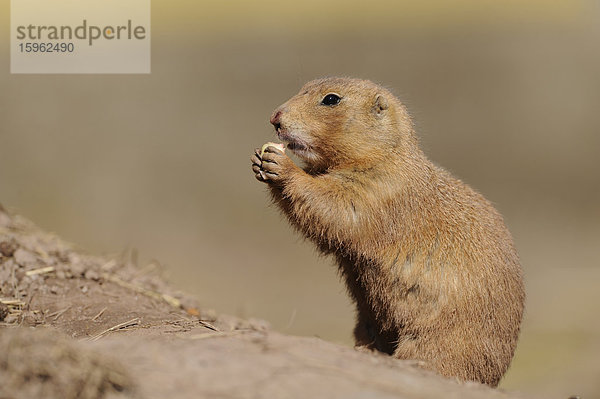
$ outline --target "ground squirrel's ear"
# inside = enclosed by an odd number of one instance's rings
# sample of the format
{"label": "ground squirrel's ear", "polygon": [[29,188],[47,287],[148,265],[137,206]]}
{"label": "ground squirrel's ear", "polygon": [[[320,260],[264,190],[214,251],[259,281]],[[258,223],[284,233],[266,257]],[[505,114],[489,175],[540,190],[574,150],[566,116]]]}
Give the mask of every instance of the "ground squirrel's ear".
{"label": "ground squirrel's ear", "polygon": [[388,103],[387,99],[382,95],[381,94],[377,94],[375,98],[373,109],[373,111],[377,117],[382,116],[383,112],[383,111],[387,110],[389,106]]}

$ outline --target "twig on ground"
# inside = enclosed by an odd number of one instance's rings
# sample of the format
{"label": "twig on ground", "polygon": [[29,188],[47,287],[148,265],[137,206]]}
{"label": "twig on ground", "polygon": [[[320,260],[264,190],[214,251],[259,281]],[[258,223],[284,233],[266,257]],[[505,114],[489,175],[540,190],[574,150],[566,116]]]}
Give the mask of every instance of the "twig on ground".
{"label": "twig on ground", "polygon": [[140,317],[118,324],[99,333],[89,339],[91,341],[95,341],[101,338],[111,332],[112,332],[130,327],[138,325],[140,322]]}

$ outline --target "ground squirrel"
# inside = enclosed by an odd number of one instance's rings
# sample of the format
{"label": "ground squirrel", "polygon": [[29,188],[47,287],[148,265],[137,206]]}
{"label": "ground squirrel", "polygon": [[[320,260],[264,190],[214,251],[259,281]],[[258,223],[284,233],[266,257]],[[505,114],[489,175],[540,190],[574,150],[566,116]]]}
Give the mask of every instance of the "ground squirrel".
{"label": "ground squirrel", "polygon": [[274,111],[271,120],[281,141],[306,164],[299,168],[284,152],[274,146],[256,150],[252,158],[252,168],[258,180],[268,183],[273,199],[294,227],[315,243],[322,252],[335,257],[350,294],[357,307],[357,322],[354,332],[356,346],[377,350],[399,358],[420,360],[425,367],[445,375],[496,386],[510,364],[518,337],[525,297],[520,264],[512,239],[500,215],[484,197],[427,159],[419,146],[411,119],[404,105],[386,89],[369,81],[344,78],[328,78],[309,82],[293,97]]}

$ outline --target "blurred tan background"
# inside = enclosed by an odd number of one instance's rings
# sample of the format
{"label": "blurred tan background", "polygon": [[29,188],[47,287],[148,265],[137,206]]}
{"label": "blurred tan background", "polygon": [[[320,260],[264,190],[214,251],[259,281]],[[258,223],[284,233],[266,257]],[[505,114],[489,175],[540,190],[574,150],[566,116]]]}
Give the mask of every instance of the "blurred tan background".
{"label": "blurred tan background", "polygon": [[254,180],[249,160],[252,150],[275,137],[267,119],[274,108],[299,90],[305,81],[322,76],[343,75],[372,79],[392,89],[407,104],[415,118],[425,151],[436,161],[485,194],[503,213],[522,257],[528,293],[527,311],[516,356],[502,387],[559,399],[576,393],[588,398],[600,396],[600,184],[600,6],[597,1],[378,1],[278,2],[154,0],[152,12],[152,75],[9,75],[8,1],[0,6],[2,36],[0,58],[0,202],[91,252],[114,253],[129,247],[138,248],[142,265],[156,258],[165,266],[172,282],[218,311],[268,319],[276,329],[292,334],[315,335],[350,346],[354,312],[330,259],[318,257],[310,244],[302,241],[270,205],[265,187]]}

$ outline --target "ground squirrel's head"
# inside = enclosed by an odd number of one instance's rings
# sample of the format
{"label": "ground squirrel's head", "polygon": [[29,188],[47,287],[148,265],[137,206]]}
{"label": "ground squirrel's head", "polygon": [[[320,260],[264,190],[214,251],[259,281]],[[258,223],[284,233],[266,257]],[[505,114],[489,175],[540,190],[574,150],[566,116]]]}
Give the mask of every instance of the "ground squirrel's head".
{"label": "ground squirrel's head", "polygon": [[326,169],[341,165],[368,166],[380,158],[388,157],[405,143],[413,143],[414,135],[410,118],[405,108],[398,99],[387,90],[369,81],[349,78],[326,78],[309,82],[293,97],[274,111],[270,121],[274,125],[279,139],[285,142],[288,148],[307,163],[310,168],[319,169]]}

